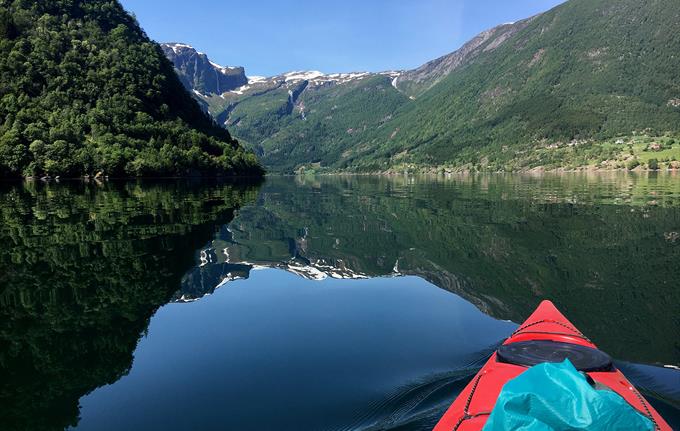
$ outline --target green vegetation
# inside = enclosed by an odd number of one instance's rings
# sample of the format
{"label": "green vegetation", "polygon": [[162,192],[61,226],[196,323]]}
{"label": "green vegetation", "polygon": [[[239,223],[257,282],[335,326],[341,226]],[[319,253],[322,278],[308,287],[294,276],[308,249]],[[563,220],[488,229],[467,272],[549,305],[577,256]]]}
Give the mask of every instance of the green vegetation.
{"label": "green vegetation", "polygon": [[674,145],[675,140],[667,136],[658,136],[636,135],[627,137],[620,137],[600,142],[578,142],[575,146],[565,145],[560,146],[555,144],[535,150],[535,159],[548,168],[557,168],[561,167],[575,169],[581,167],[609,169],[622,169],[632,165],[634,167],[642,165],[646,169],[652,169],[646,165],[650,159],[657,158],[659,169],[679,169],[680,164],[675,163],[680,157],[680,145]]}
{"label": "green vegetation", "polygon": [[[262,93],[259,97],[240,101],[231,110],[228,123],[235,134],[247,142],[260,142],[288,125],[295,115],[295,110],[289,91],[293,94],[298,94],[305,89],[305,82],[290,87],[278,85]],[[265,112],[269,115],[261,115]]]}
{"label": "green vegetation", "polygon": [[262,84],[243,95],[225,93],[221,96],[214,95],[199,99],[206,104],[219,123],[225,123],[236,137],[255,151],[265,164],[280,172],[292,172],[304,165],[308,170],[327,166],[347,156],[356,143],[357,138],[368,134],[374,129],[380,129],[391,120],[398,107],[407,102],[408,98],[392,87],[389,76],[373,75],[357,79],[338,85],[327,84],[319,85],[305,81],[286,83],[273,80],[267,84]]}
{"label": "green vegetation", "polygon": [[[239,96],[228,94],[226,100],[219,97],[208,98],[211,111],[221,123],[228,119],[227,125],[236,137],[254,149],[265,165],[277,171],[292,172],[303,166],[312,170],[330,166],[357,151],[372,152],[372,147],[357,147],[357,140],[388,125],[398,108],[408,102],[408,98],[393,87],[388,76],[373,75],[336,85],[316,85],[303,82],[287,85],[277,85],[265,90]],[[291,101],[288,90],[293,94],[295,100]]]}
{"label": "green vegetation", "polygon": [[[290,119],[289,127],[279,128],[261,140],[247,139],[248,142],[261,142],[255,149],[267,163],[289,172],[299,166],[301,160],[306,160],[310,168],[328,166],[347,157],[348,153],[355,151],[372,151],[367,147],[357,146],[357,141],[373,130],[383,128],[391,119],[398,107],[405,103],[408,99],[392,87],[389,78],[384,76],[374,76],[339,86],[327,88],[309,88],[303,93],[298,103],[305,107],[305,115],[303,120],[298,109],[296,118]],[[235,128],[234,133],[240,135],[240,128]]]}
{"label": "green vegetation", "polygon": [[[635,155],[646,170],[648,159],[657,158],[660,169],[680,166],[672,163],[680,151],[680,86],[677,55],[680,51],[679,14],[675,0],[653,0],[641,7],[638,0],[571,0],[537,17],[523,22],[501,43],[492,37],[478,47],[480,51],[413,101],[390,85],[389,78],[380,75],[327,88],[309,85],[299,96],[295,109],[285,109],[288,97],[286,88],[264,93],[255,92],[221,102],[215,97],[213,111],[222,121],[231,118],[232,132],[257,150],[266,166],[276,171],[293,172],[304,166],[319,171],[351,170],[368,172],[414,170],[516,171],[536,168],[555,169],[559,168],[622,169],[630,163],[629,142],[658,138],[668,142],[668,147],[646,153],[634,146]],[[304,105],[305,116],[300,115],[300,105]],[[223,109],[234,109],[226,117]],[[406,81],[398,86],[409,88]]]}
{"label": "green vegetation", "polygon": [[52,1],[0,0],[0,138],[0,177],[47,175],[77,176],[101,172],[113,176],[192,175],[261,175],[262,171],[254,155],[240,147],[225,130],[217,127],[185,90],[157,44],[153,43],[115,0],[56,0]]}
{"label": "green vegetation", "polygon": [[2,430],[61,430],[77,424],[79,415],[78,398],[100,386],[114,382],[129,372],[137,342],[147,329],[150,318],[159,307],[169,301],[180,287],[184,273],[195,266],[195,253],[214,235],[215,227],[229,222],[237,208],[255,199],[258,190],[254,186],[177,182],[151,184],[107,182],[48,184],[29,182],[25,186],[0,184],[0,240],[3,246],[0,256],[0,422]]}
{"label": "green vegetation", "polygon": [[[357,160],[357,165],[379,167],[392,165],[395,146],[409,152],[408,161],[418,165],[451,165],[466,168],[519,170],[542,166],[588,165],[604,155],[598,154],[604,143],[616,137],[641,131],[650,136],[680,133],[680,110],[669,102],[678,96],[678,73],[674,53],[680,50],[680,34],[672,30],[678,18],[677,4],[669,0],[648,1],[643,9],[635,0],[572,0],[536,18],[492,52],[480,56],[473,62],[456,71],[411,104],[401,117],[401,131],[388,146],[385,137],[375,139],[379,149],[373,161]],[[556,159],[541,149],[551,145],[565,146],[577,143],[575,150],[559,152]]]}

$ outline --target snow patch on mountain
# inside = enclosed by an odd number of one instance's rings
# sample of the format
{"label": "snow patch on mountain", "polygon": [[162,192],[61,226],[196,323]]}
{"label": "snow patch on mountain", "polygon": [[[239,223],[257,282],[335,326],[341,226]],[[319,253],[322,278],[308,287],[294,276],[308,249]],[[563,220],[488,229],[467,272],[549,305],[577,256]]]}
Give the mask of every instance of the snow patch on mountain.
{"label": "snow patch on mountain", "polygon": [[293,71],[270,77],[258,76],[255,75],[247,77],[247,84],[237,88],[233,89],[225,94],[243,95],[253,91],[261,91],[267,87],[275,88],[281,85],[291,88],[291,86],[306,81],[310,87],[320,87],[328,85],[340,85],[349,83],[353,81],[375,76],[386,76],[392,80],[392,85],[396,87],[396,79],[402,75],[403,71],[388,71],[376,73],[372,72],[361,72],[339,73],[324,74],[323,72],[313,70],[311,71]]}
{"label": "snow patch on mountain", "polygon": [[375,75],[374,73],[366,72],[337,73],[327,74],[317,71],[295,71],[286,73],[277,77],[271,78],[274,80],[281,79],[287,83],[290,82],[298,82],[306,80],[313,85],[323,85],[328,83],[337,84],[343,84],[352,81]]}
{"label": "snow patch on mountain", "polygon": [[246,85],[240,87],[234,90],[231,90],[230,93],[241,95],[242,95],[251,88],[250,85],[246,84]]}
{"label": "snow patch on mountain", "polygon": [[313,80],[320,77],[324,76],[323,72],[317,71],[292,71],[294,72],[289,72],[282,75],[286,82],[292,81]]}
{"label": "snow patch on mountain", "polygon": [[179,52],[183,49],[194,49],[191,45],[179,43],[167,43],[169,44],[164,44],[171,48],[175,54],[179,54]]}

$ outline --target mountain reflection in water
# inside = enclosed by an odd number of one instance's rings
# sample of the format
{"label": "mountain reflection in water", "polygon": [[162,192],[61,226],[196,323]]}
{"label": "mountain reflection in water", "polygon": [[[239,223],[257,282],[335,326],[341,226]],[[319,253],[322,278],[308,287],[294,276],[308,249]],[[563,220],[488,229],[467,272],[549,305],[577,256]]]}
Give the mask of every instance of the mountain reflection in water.
{"label": "mountain reflection in water", "polygon": [[[194,408],[181,412],[189,424],[221,429],[256,429],[245,425],[258,410],[280,415],[280,430],[314,398],[324,406],[323,418],[308,411],[308,424],[333,429],[427,429],[502,338],[515,327],[503,320],[522,321],[544,297],[551,299],[585,333],[602,348],[623,361],[624,372],[656,398],[662,412],[676,425],[680,400],[674,380],[680,378],[675,370],[630,363],[680,365],[677,309],[680,299],[675,282],[680,274],[680,177],[614,174],[603,176],[474,176],[446,178],[369,177],[269,178],[262,187],[180,182],[103,184],[3,185],[0,189],[0,241],[7,246],[0,253],[0,429],[104,429],[108,415],[138,392],[138,403],[116,417],[118,427],[139,425],[133,409],[147,413],[150,427],[183,429],[171,411],[178,402]],[[229,398],[229,384],[259,387],[263,392]],[[446,335],[460,330],[477,332],[478,343],[466,344]],[[262,394],[290,384],[301,392],[282,394],[278,402]],[[352,363],[356,372],[342,381],[327,376]],[[171,366],[183,363],[187,375],[206,377],[190,382]],[[443,291],[452,292],[499,322],[486,317]],[[285,333],[285,345],[268,336],[278,328]],[[324,382],[323,393],[308,399],[302,395],[317,393],[313,381]],[[214,400],[230,400],[229,408],[209,404],[207,394]],[[283,354],[298,358],[298,365],[275,360]],[[388,367],[390,348],[401,366]],[[221,294],[194,304],[164,304],[193,302],[213,292]],[[338,338],[324,341],[320,334],[335,332]],[[446,310],[467,310],[459,317],[447,315]],[[380,362],[393,371],[381,378]],[[409,328],[420,335],[399,339]],[[306,307],[321,307],[326,314],[315,314]],[[263,383],[256,377],[263,372],[271,379]],[[189,391],[197,398],[193,402],[182,396]],[[373,339],[361,338],[370,326]],[[397,313],[383,316],[385,306]],[[429,283],[444,290],[436,294]],[[265,268],[256,278],[251,271]],[[262,344],[250,345],[260,335]]]}
{"label": "mountain reflection in water", "polygon": [[680,270],[680,176],[649,177],[613,174],[606,176],[548,176],[544,177],[500,176],[465,177],[436,181],[429,178],[340,177],[284,178],[269,179],[258,196],[257,204],[244,207],[230,225],[224,227],[201,252],[205,260],[185,276],[180,294],[198,297],[233,276],[247,277],[249,268],[266,267],[285,269],[311,279],[416,275],[465,298],[485,313],[504,320],[523,321],[544,298],[552,298],[572,321],[614,357],[639,362],[680,365],[680,339],[670,336],[680,331],[677,315],[680,291],[676,288]]}

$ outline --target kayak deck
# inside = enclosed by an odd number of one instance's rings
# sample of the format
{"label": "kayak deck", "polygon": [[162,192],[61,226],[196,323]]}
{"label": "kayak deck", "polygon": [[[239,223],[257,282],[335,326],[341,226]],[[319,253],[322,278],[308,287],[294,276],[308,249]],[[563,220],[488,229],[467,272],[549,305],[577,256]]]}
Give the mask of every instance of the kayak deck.
{"label": "kayak deck", "polygon": [[[460,394],[435,427],[433,431],[463,431],[482,430],[505,383],[521,374],[527,367],[502,361],[496,351]],[[504,346],[519,342],[543,340],[580,346],[593,349],[598,348],[567,319],[556,308],[550,301],[543,301],[530,317],[503,343]],[[612,365],[606,369],[586,372],[588,376],[597,384],[605,386],[622,396],[628,403],[653,422],[658,431],[671,431],[670,427],[649,403],[626,378],[622,373]]]}

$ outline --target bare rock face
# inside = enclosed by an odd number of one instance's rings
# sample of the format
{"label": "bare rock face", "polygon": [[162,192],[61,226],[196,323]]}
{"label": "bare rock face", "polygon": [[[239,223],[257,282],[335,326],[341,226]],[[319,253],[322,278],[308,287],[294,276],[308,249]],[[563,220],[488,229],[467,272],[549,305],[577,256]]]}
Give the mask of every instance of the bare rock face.
{"label": "bare rock face", "polygon": [[247,84],[248,80],[243,67],[224,67],[210,61],[206,54],[199,52],[189,45],[176,43],[160,44],[165,55],[173,64],[179,77],[187,89],[204,95],[215,94],[219,95],[225,92],[233,90]]}
{"label": "bare rock face", "polygon": [[429,89],[454,70],[472,61],[481,53],[495,50],[513,35],[527,26],[534,18],[529,18],[518,22],[504,24],[485,31],[481,33],[463,45],[460,49],[431,61],[415,69],[403,72],[394,83],[395,87],[412,97],[416,97]]}

